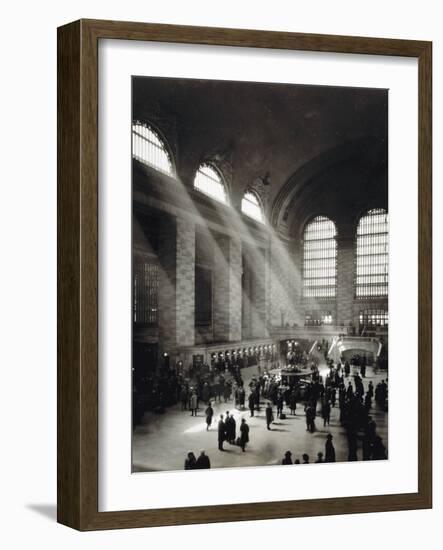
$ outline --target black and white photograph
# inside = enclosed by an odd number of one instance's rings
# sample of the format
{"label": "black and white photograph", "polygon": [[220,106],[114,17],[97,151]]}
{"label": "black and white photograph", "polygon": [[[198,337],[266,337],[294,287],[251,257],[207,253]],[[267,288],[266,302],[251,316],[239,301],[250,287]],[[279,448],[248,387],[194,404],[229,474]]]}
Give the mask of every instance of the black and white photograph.
{"label": "black and white photograph", "polygon": [[312,464],[388,460],[388,366],[389,344],[388,275],[389,258],[388,181],[388,89],[259,82],[132,76],[132,472],[146,472]]}
{"label": "black and white photograph", "polygon": [[355,550],[416,549],[426,540],[439,540],[442,520],[443,399],[439,398],[443,369],[434,367],[443,352],[443,284],[443,185],[442,147],[443,38],[439,5],[429,0],[416,4],[375,0],[365,10],[348,0],[318,3],[225,1],[220,7],[203,0],[154,2],[79,0],[75,3],[23,2],[4,5],[2,113],[3,142],[2,179],[2,385],[2,548],[30,548],[44,540],[45,550],[137,547],[225,550],[229,544],[274,548],[277,542],[307,547],[317,544]]}

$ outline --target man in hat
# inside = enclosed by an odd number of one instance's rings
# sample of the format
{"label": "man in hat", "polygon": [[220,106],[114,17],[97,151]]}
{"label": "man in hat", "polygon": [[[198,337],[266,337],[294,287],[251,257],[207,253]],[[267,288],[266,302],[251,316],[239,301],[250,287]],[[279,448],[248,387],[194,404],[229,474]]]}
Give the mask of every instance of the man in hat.
{"label": "man in hat", "polygon": [[332,434],[328,434],[325,446],[325,459],[324,461],[328,463],[337,461],[336,460],[335,453],[335,449],[333,444],[332,441],[333,437]]}
{"label": "man in hat", "polygon": [[201,449],[203,450],[200,450],[200,456],[197,458],[196,463],[196,469],[209,469],[210,467],[210,461],[209,457],[205,454],[205,450]]}
{"label": "man in hat", "polygon": [[282,460],[282,465],[291,465],[293,464],[291,456],[293,456],[292,455],[291,451],[287,450],[284,457]]}
{"label": "man in hat", "polygon": [[196,459],[194,454],[192,451],[188,451],[187,456],[186,460],[185,458],[184,469],[187,470],[196,469]]}
{"label": "man in hat", "polygon": [[225,439],[225,429],[226,431],[225,423],[223,420],[223,415],[220,415],[220,419],[218,423],[218,448],[220,451],[224,451],[223,447],[223,443]]}
{"label": "man in hat", "polygon": [[266,419],[267,429],[270,430],[270,425],[273,421],[274,420],[272,408],[272,407],[269,401],[267,404],[266,411]]}
{"label": "man in hat", "polygon": [[205,412],[206,418],[206,422],[207,426],[206,430],[208,431],[212,423],[212,419],[214,414],[214,410],[213,409],[210,400],[207,408]]}
{"label": "man in hat", "polygon": [[227,411],[226,414],[225,425],[226,435],[226,439],[230,444],[234,444],[235,443],[236,431],[236,422],[233,416],[234,415],[229,415],[229,411]]}
{"label": "man in hat", "polygon": [[242,418],[240,426],[240,446],[242,450],[242,452],[245,452],[245,448],[247,444],[249,441],[249,427],[244,418]]}

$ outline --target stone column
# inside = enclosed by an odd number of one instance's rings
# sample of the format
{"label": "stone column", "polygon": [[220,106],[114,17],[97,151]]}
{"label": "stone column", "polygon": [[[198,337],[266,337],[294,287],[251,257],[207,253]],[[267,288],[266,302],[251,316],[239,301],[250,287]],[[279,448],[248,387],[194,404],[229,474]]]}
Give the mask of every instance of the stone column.
{"label": "stone column", "polygon": [[252,338],[259,338],[267,336],[266,319],[266,254],[264,250],[260,249],[253,253],[251,262],[252,280],[250,296],[251,302],[251,334]]}
{"label": "stone column", "polygon": [[348,326],[350,322],[356,323],[353,317],[354,289],[354,273],[355,267],[354,263],[355,251],[355,242],[353,236],[347,232],[338,233],[337,240],[337,294],[336,298],[337,308],[337,315],[336,324],[343,324]]}
{"label": "stone column", "polygon": [[164,351],[174,356],[177,348],[194,344],[195,286],[195,225],[186,220],[165,217],[160,224],[159,235],[159,261],[160,265],[158,305],[158,324],[160,347],[160,359]]}
{"label": "stone column", "polygon": [[186,220],[177,219],[177,244],[176,267],[177,294],[176,299],[176,322],[177,346],[187,346],[194,345],[195,341],[195,225]]}
{"label": "stone column", "polygon": [[242,339],[248,339],[251,337],[250,326],[251,325],[250,320],[251,305],[250,301],[251,287],[251,282],[250,271],[248,263],[244,254],[242,256],[242,323]]}
{"label": "stone column", "polygon": [[242,289],[241,285],[242,265],[242,260],[241,241],[236,238],[223,235],[215,236],[214,267],[213,315],[213,326],[214,340],[219,342],[226,341],[239,341],[242,337]]}

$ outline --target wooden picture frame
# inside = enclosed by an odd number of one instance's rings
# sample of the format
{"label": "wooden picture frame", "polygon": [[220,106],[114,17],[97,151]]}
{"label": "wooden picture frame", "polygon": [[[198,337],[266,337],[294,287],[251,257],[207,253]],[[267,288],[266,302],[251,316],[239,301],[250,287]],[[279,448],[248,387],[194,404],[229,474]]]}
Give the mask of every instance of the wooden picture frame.
{"label": "wooden picture frame", "polygon": [[[431,42],[358,37],[321,35],[92,20],[80,20],[58,28],[58,522],[80,530],[92,530],[339,514],[430,508],[432,504],[432,304],[432,225],[431,221],[432,117],[432,46]],[[207,506],[110,512],[98,512],[98,180],[98,43],[100,39],[131,40],[327,52],[412,57],[418,59],[419,112],[418,131],[419,286],[418,489],[416,493]]]}

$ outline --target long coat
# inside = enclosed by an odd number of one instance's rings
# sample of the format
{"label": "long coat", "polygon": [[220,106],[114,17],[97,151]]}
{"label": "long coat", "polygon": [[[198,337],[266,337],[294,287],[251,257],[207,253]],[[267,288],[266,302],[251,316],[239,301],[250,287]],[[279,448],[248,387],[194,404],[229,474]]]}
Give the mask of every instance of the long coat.
{"label": "long coat", "polygon": [[249,427],[246,423],[242,423],[240,426],[240,444],[243,445],[249,442]]}
{"label": "long coat", "polygon": [[250,409],[254,409],[256,401],[256,395],[255,393],[251,393],[249,396],[248,400],[248,404]]}
{"label": "long coat", "polygon": [[214,412],[211,406],[208,406],[205,412],[206,416],[206,423],[209,425],[211,425]]}
{"label": "long coat", "polygon": [[193,393],[191,396],[190,400],[190,404],[189,406],[191,410],[197,409],[197,397],[196,393]]}
{"label": "long coat", "polygon": [[335,451],[332,441],[328,440],[327,439],[325,446],[325,462],[336,462]]}
{"label": "long coat", "polygon": [[231,416],[226,419],[225,425],[226,433],[226,440],[231,441],[235,440],[236,430],[236,423],[235,419]]}
{"label": "long coat", "polygon": [[239,391],[239,402],[240,406],[244,406],[245,402],[245,391],[242,387]]}
{"label": "long coat", "polygon": [[209,469],[210,467],[210,460],[208,456],[206,455],[201,455],[197,458],[196,463],[196,469]]}
{"label": "long coat", "polygon": [[221,419],[218,423],[218,440],[222,442],[225,440],[225,429],[226,431],[225,422],[222,420]]}

